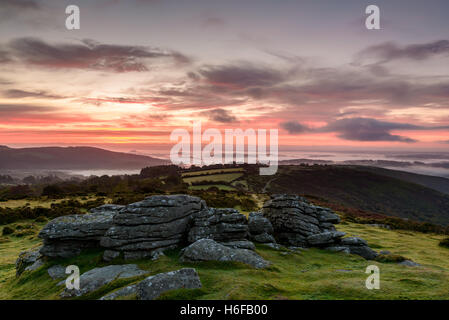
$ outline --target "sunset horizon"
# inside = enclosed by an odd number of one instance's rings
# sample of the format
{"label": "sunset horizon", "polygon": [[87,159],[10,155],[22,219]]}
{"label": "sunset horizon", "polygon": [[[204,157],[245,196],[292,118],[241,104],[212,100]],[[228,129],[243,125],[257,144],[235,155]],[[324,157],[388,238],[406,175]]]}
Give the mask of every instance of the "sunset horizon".
{"label": "sunset horizon", "polygon": [[[3,9],[0,50],[0,143],[14,147],[61,145],[87,145],[119,150],[149,149],[169,145],[170,132],[179,128],[190,130],[194,121],[201,121],[204,128],[279,129],[279,148],[335,148],[361,150],[397,149],[414,151],[437,150],[449,147],[449,41],[447,37],[448,22],[437,6],[428,7],[415,0],[408,5],[409,14],[419,19],[403,20],[401,5],[379,0],[384,10],[381,30],[366,30],[363,22],[364,3],[349,1],[338,5],[326,2],[286,1],[275,7],[271,1],[263,1],[254,7],[248,2],[241,5],[238,15],[234,10],[238,2],[176,4],[166,1],[132,1],[126,6],[120,1],[103,0],[81,6],[81,28],[77,31],[64,29],[66,1],[17,2],[8,0],[0,4]],[[322,18],[317,21],[307,17],[320,11]]]}

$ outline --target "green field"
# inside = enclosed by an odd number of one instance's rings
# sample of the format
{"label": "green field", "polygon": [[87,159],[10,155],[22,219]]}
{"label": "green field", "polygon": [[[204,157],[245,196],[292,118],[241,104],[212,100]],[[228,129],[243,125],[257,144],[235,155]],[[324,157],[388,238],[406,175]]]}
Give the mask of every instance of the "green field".
{"label": "green field", "polygon": [[188,177],[183,179],[185,183],[192,183],[204,181],[217,182],[231,182],[243,176],[243,173],[237,173],[212,174],[203,176],[198,176]]}
{"label": "green field", "polygon": [[[378,250],[389,250],[395,254],[401,254],[421,264],[421,267],[408,267],[396,264],[367,261],[358,256],[329,252],[324,250],[314,249],[305,250],[297,253],[285,250],[277,251],[262,245],[257,246],[257,253],[274,264],[267,270],[257,270],[240,263],[210,262],[198,263],[179,263],[179,250],[168,251],[166,255],[155,261],[148,260],[126,261],[126,263],[136,263],[151,274],[174,270],[184,267],[194,267],[198,271],[203,285],[203,289],[191,290],[176,290],[163,295],[161,299],[449,299],[449,250],[437,245],[442,236],[412,232],[386,230],[352,223],[341,224],[337,229],[345,231],[350,235],[357,235],[366,239],[372,247]],[[61,288],[56,286],[57,282],[49,277],[46,270],[50,265],[58,263],[63,265],[76,264],[84,272],[97,266],[103,266],[100,251],[91,251],[72,259],[51,261],[34,272],[26,272],[18,278],[15,277],[14,263],[20,251],[36,246],[39,242],[35,235],[20,237],[12,236],[0,237],[0,299],[57,299]],[[380,290],[369,290],[365,288],[366,267],[372,263],[380,267]],[[141,279],[141,278],[116,281],[84,298],[97,299],[108,292]],[[115,263],[125,263],[123,260]]]}
{"label": "green field", "polygon": [[182,173],[182,177],[189,177],[201,175],[210,175],[223,172],[227,173],[238,172],[242,172],[245,170],[242,168],[225,168],[223,169],[217,169],[203,170],[186,172]]}

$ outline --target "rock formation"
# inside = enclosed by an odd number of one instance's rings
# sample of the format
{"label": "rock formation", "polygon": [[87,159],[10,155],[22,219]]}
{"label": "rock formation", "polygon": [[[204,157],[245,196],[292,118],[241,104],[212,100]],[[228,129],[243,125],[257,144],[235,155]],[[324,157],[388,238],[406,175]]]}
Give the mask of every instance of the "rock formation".
{"label": "rock formation", "polygon": [[45,256],[52,257],[60,257],[65,258],[78,255],[83,249],[95,247],[99,247],[99,242],[101,238],[112,225],[112,220],[114,216],[124,206],[112,205],[104,205],[97,208],[93,209],[87,214],[83,214],[71,215],[59,217],[49,222],[39,233],[39,237],[43,239],[44,244],[40,252]]}
{"label": "rock formation", "polygon": [[334,224],[340,223],[340,218],[330,209],[312,205],[303,198],[295,195],[274,195],[271,200],[267,201],[264,205],[262,211],[263,215],[270,220],[274,229],[274,235],[277,241],[288,246],[307,247],[319,247],[334,251],[340,251],[359,255],[367,259],[374,259],[378,254],[367,246],[366,241],[354,237],[342,239],[345,233],[336,231]]}
{"label": "rock formation", "polygon": [[271,264],[253,251],[246,249],[231,248],[218,243],[211,239],[201,239],[185,248],[182,253],[181,258],[182,261],[192,262],[197,261],[235,261],[244,263],[252,266],[256,268],[266,268]]}
{"label": "rock formation", "polygon": [[153,300],[160,296],[163,293],[172,290],[184,288],[185,289],[197,289],[202,287],[200,279],[195,269],[191,268],[185,268],[178,270],[159,274],[146,278],[137,285],[137,298],[140,300]]}
{"label": "rock formation", "polygon": [[254,245],[247,240],[248,236],[248,222],[245,216],[234,209],[227,209],[206,208],[192,215],[192,226],[188,234],[188,241],[191,243],[201,239],[211,239],[230,247],[237,248],[254,249]]}
{"label": "rock formation", "polygon": [[274,243],[276,242],[273,236],[274,229],[270,221],[266,218],[259,212],[251,212],[248,219],[249,237],[252,241],[260,243]]}
{"label": "rock formation", "polygon": [[140,300],[152,300],[157,298],[162,294],[171,290],[182,289],[197,289],[202,287],[200,279],[195,269],[191,268],[186,268],[178,270],[162,273],[147,277],[147,278],[139,282],[119,289],[100,298],[100,300],[114,300],[120,297],[130,296],[135,295],[136,298]]}
{"label": "rock formation", "polygon": [[[126,265],[112,265],[100,268],[95,268],[84,273],[80,276],[79,281],[79,290],[75,289],[66,289],[59,295],[62,297],[78,297],[94,291],[116,279],[122,279],[136,277],[148,272],[138,268],[136,264],[128,264]],[[61,285],[65,283],[63,280],[60,284]]]}
{"label": "rock formation", "polygon": [[[205,202],[199,198],[187,195],[156,195],[126,206],[106,205],[93,209],[88,214],[64,216],[54,219],[43,228],[39,235],[44,241],[40,254],[49,257],[71,257],[80,253],[82,249],[94,247],[106,249],[103,256],[105,261],[110,261],[122,255],[124,259],[157,258],[165,249],[191,245],[184,250],[183,259],[194,261],[209,260],[232,261],[241,261],[257,267],[265,267],[265,261],[254,252],[255,247],[252,241],[267,244],[277,249],[280,244],[289,247],[317,247],[334,251],[340,251],[359,255],[367,259],[374,259],[378,254],[370,249],[364,240],[356,238],[342,238],[345,234],[336,230],[334,224],[341,220],[332,210],[310,204],[304,198],[294,195],[277,195],[265,203],[261,212],[251,212],[248,219],[234,209],[226,209],[208,208]],[[21,263],[27,259],[22,258],[18,263],[18,275],[31,263]],[[206,239],[210,241],[199,241]]]}
{"label": "rock formation", "polygon": [[101,246],[107,249],[103,257],[107,261],[119,256],[122,252],[125,259],[135,259],[147,257],[152,257],[159,252],[168,248],[174,248],[186,241],[187,235],[191,221],[192,214],[206,208],[206,203],[199,198],[186,195],[163,195],[149,197],[139,202],[133,203],[127,206],[114,216],[112,225],[101,240]]}
{"label": "rock formation", "polygon": [[42,260],[42,255],[40,251],[42,247],[36,247],[38,248],[31,249],[27,251],[21,252],[18,257],[15,264],[16,274],[17,277],[21,275],[24,271],[30,271],[35,270],[44,264]]}
{"label": "rock formation", "polygon": [[55,265],[47,269],[47,272],[52,279],[54,280],[64,278],[67,276],[68,276],[65,272],[66,270],[67,269],[60,265]]}

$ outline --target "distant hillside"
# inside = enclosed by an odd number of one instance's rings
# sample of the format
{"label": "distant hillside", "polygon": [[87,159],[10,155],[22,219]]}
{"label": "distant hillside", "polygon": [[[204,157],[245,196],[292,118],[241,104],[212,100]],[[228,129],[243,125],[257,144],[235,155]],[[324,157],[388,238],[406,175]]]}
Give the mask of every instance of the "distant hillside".
{"label": "distant hillside", "polygon": [[358,169],[372,172],[378,174],[391,177],[410,182],[422,185],[427,187],[438,191],[444,193],[449,194],[449,179],[441,177],[418,174],[402,171],[388,169],[376,167],[361,166],[357,166]]}
{"label": "distant hillside", "polygon": [[149,166],[168,164],[168,161],[146,156],[118,152],[114,152],[98,148],[90,147],[47,147],[25,148],[16,149],[0,146],[0,169],[10,170],[25,169],[74,170],[107,169],[138,169]]}
{"label": "distant hillside", "polygon": [[371,212],[437,224],[449,225],[449,196],[424,186],[397,178],[374,172],[377,168],[368,171],[365,167],[346,166],[281,166],[275,176],[266,176],[252,175],[248,177],[248,184],[256,191],[265,191],[269,193],[291,193],[321,198],[333,203]]}

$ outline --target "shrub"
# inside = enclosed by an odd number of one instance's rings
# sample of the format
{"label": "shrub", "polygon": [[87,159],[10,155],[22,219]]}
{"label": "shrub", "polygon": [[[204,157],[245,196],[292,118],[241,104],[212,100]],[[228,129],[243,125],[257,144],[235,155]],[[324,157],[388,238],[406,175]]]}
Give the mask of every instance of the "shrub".
{"label": "shrub", "polygon": [[14,232],[15,231],[11,228],[7,226],[3,228],[2,233],[3,236],[13,234]]}
{"label": "shrub", "polygon": [[440,246],[444,247],[449,248],[449,238],[446,238],[444,239],[439,242],[439,246]]}

